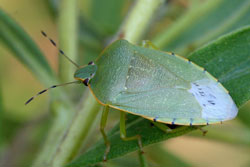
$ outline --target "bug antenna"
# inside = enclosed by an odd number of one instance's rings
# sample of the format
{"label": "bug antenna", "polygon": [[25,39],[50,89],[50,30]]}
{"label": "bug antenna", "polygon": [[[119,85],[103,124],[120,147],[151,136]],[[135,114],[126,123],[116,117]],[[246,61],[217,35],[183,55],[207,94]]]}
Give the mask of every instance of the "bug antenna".
{"label": "bug antenna", "polygon": [[57,45],[55,41],[49,37],[47,35],[44,31],[41,31],[41,34],[49,40],[52,44],[52,45],[56,47],[61,55],[62,55],[73,64],[78,68],[79,68],[79,65],[72,60],[67,56],[66,55]]}
{"label": "bug antenna", "polygon": [[57,85],[54,85],[50,87],[39,92],[34,96],[30,98],[30,99],[26,101],[25,105],[29,104],[33,99],[42,94],[46,92],[50,89],[55,88],[61,86],[63,86],[75,83],[81,83],[81,81],[72,81],[74,82],[70,82]]}

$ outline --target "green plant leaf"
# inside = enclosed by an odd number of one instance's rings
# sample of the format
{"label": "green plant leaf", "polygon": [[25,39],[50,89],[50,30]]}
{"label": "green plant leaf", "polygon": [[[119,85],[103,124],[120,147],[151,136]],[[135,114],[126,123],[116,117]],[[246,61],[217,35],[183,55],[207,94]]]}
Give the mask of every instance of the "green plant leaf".
{"label": "green plant leaf", "polygon": [[166,150],[166,147],[164,147],[164,143],[158,143],[160,144],[155,144],[151,146],[148,147],[145,151],[147,156],[149,156],[151,160],[157,164],[161,164],[162,167],[164,166],[167,167],[167,166],[174,167],[189,167],[193,166],[191,165],[184,160],[179,158],[178,156]]}
{"label": "green plant leaf", "polygon": [[57,17],[58,14],[59,6],[60,1],[58,0],[46,0],[46,4],[53,18]]}
{"label": "green plant leaf", "polygon": [[[35,43],[21,27],[10,17],[2,10],[0,8],[0,42],[1,42],[13,53],[12,55],[14,56],[29,69],[38,80],[42,83],[47,86],[50,86],[58,83],[57,77],[56,77],[46,59],[41,52]],[[53,98],[56,99],[60,99],[64,98],[65,99],[65,103],[64,104],[70,105],[71,101],[68,100],[68,97],[63,90],[55,90],[51,92]]]}
{"label": "green plant leaf", "polygon": [[[143,145],[144,146],[162,141],[171,138],[179,136],[189,132],[195,129],[194,127],[182,127],[180,126],[174,130],[173,129],[173,133],[165,134],[162,133],[162,131],[155,127],[151,127],[151,122],[142,118],[137,118],[136,120],[126,124],[127,127],[129,127],[127,130],[127,135],[129,136],[133,136],[139,133],[142,137],[142,141]],[[130,152],[132,152],[138,149],[138,145],[136,141],[125,142],[120,139],[120,135],[119,130],[117,132],[112,135],[109,135],[109,137],[112,147],[111,145],[111,150],[109,154],[108,155],[108,159],[112,159],[126,154]],[[89,151],[84,155],[81,156],[77,159],[67,166],[72,167],[81,167],[84,165],[88,165],[93,164],[98,162],[102,162],[103,158],[103,154],[105,150],[105,145],[101,141],[96,147]]]}
{"label": "green plant leaf", "polygon": [[122,20],[122,12],[125,5],[124,5],[126,1],[122,0],[111,0],[105,1],[93,0],[91,1],[90,16],[89,21],[93,24],[93,28],[97,30],[96,31],[104,35],[105,36],[110,35],[115,33],[119,26]]}
{"label": "green plant leaf", "polygon": [[[238,117],[241,121],[245,125],[249,128],[248,131],[250,128],[250,120],[249,122],[250,114],[249,110],[250,108],[250,101],[248,101],[247,104],[242,107],[240,111],[241,111],[238,116]],[[248,138],[246,137],[244,138],[249,139],[250,139],[250,138],[250,134]],[[246,135],[250,133],[245,133]],[[250,140],[249,141],[249,146],[250,144]],[[243,141],[242,143],[244,143]]]}
{"label": "green plant leaf", "polygon": [[32,40],[16,22],[7,15],[4,11],[0,9],[0,41],[12,52],[15,57],[27,67],[30,71],[34,73],[37,78],[38,79],[43,83],[47,85],[51,85],[51,79],[53,82],[55,77],[54,75],[51,68],[45,58],[41,52]]}
{"label": "green plant leaf", "polygon": [[202,45],[216,38],[221,35],[225,34],[243,26],[250,24],[250,19],[248,19],[250,14],[250,1],[246,0],[237,1],[233,0],[209,0],[193,7],[189,8],[185,14],[176,21],[168,27],[167,27],[165,31],[161,32],[153,39],[153,43],[158,47],[164,50],[169,51],[173,51],[184,56]]}
{"label": "green plant leaf", "polygon": [[[199,65],[203,66],[223,83],[230,92],[238,107],[244,104],[248,100],[250,99],[250,65],[250,58],[249,54],[250,50],[250,27],[246,27],[236,32],[227,35],[215,41],[191,54],[189,57],[192,61]],[[155,127],[150,126],[150,121],[142,118],[136,118],[134,116],[129,118],[127,122],[127,132],[128,136],[132,136],[138,134],[142,135],[142,142],[144,146],[182,135],[195,129],[193,126],[179,126],[170,133],[164,133]],[[111,143],[111,149],[107,159],[112,159],[121,156],[138,149],[137,141],[125,142],[120,139],[119,129],[117,125],[108,135]],[[105,146],[102,140],[93,147],[93,148],[82,155],[67,166],[71,167],[78,167],[97,163],[102,161],[103,153],[104,155]]]}
{"label": "green plant leaf", "polygon": [[3,104],[2,99],[3,101],[2,96],[2,87],[0,87],[0,150],[2,145],[2,144],[4,141],[3,126],[4,125],[3,120],[4,120],[3,115]]}

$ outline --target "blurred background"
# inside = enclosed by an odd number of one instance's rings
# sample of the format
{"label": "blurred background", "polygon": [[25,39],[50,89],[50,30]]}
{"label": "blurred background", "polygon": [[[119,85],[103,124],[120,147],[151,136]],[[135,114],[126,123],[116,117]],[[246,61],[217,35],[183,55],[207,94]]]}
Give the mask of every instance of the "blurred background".
{"label": "blurred background", "polygon": [[[0,129],[0,167],[26,167],[31,165],[42,145],[50,125],[49,100],[49,96],[45,95],[38,97],[31,105],[25,106],[25,101],[36,93],[45,87],[32,75],[31,71],[24,67],[2,43],[0,43]],[[206,43],[226,33],[236,29],[242,26],[250,24],[250,6],[248,1],[234,2],[231,0],[221,0],[217,3],[210,4],[205,0],[169,0],[162,6],[150,25],[143,38],[151,40],[162,49],[168,51],[173,51],[184,56]],[[220,125],[211,125],[204,128],[209,131],[205,137],[198,130],[187,135],[176,138],[150,146],[145,149],[145,155],[148,161],[151,166],[173,166],[218,167],[222,166],[233,167],[246,167],[250,166],[250,113],[250,103],[249,103],[240,108],[240,118],[226,122]],[[102,2],[95,0],[85,0],[79,2],[79,12],[81,17],[78,32],[78,46],[79,64],[85,64],[91,60],[94,60],[107,43],[117,32],[121,23],[133,2],[133,0],[106,0]],[[34,41],[40,49],[56,73],[58,72],[58,51],[50,42],[41,35],[40,31],[43,30],[53,39],[58,43],[58,28],[57,24],[58,6],[59,1],[53,0],[0,0],[0,8],[10,15],[26,32]],[[186,14],[191,15],[193,11],[198,10],[197,6],[207,3],[207,9],[202,13],[205,19],[199,21],[197,14],[191,17],[190,24],[197,23],[185,30],[180,30],[181,33],[171,37],[172,40],[161,42],[160,37],[160,33],[165,31],[169,27],[179,20],[184,19]],[[137,157],[133,153],[107,163],[111,166],[138,166]],[[91,144],[92,138],[100,139],[98,120],[90,138],[87,143]],[[118,120],[119,114],[115,113],[111,113],[110,119],[112,123],[108,125],[108,129],[112,127]],[[204,21],[219,27],[206,28],[207,25],[201,26]],[[228,23],[228,21],[235,17],[239,18],[233,23]],[[172,161],[166,162],[165,157],[171,157]],[[77,88],[77,90],[84,90],[84,88]],[[239,15],[240,12],[244,14]]]}

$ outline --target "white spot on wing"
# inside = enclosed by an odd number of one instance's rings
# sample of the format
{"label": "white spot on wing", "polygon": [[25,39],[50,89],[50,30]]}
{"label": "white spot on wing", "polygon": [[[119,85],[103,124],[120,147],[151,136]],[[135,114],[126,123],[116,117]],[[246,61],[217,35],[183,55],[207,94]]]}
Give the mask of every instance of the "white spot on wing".
{"label": "white spot on wing", "polygon": [[203,79],[204,80],[199,80],[195,82],[191,83],[192,87],[188,92],[192,93],[195,98],[200,105],[202,109],[202,118],[209,120],[210,119],[219,119],[223,121],[232,119],[237,116],[238,110],[235,104],[229,94],[227,94],[222,86],[215,81],[211,80]]}

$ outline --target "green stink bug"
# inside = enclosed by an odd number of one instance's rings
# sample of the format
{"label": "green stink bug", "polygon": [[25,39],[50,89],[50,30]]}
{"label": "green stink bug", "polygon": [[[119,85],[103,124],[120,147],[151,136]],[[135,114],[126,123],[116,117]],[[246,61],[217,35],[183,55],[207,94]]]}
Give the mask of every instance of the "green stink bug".
{"label": "green stink bug", "polygon": [[[120,135],[123,140],[137,140],[142,153],[142,146],[140,134],[129,138],[126,135],[125,120],[125,113],[128,113],[141,116],[154,122],[169,124],[184,125],[205,125],[219,123],[223,121],[230,120],[237,116],[238,110],[229,93],[221,84],[221,83],[204,69],[186,59],[171,53],[164,52],[157,50],[134,45],[125,40],[117,40],[107,47],[94,62],[90,62],[88,65],[81,67],[74,63],[78,68],[74,75],[76,81],[72,83],[83,83],[88,86],[94,96],[99,103],[104,106],[101,122],[101,131],[106,145],[106,149],[103,159],[106,160],[110,148],[110,144],[104,130],[106,124],[109,108],[117,109],[121,112],[120,127]],[[44,93],[48,88],[36,94],[38,95]],[[34,97],[33,97],[26,102],[27,105]],[[49,88],[54,88],[59,85],[56,85]]]}

